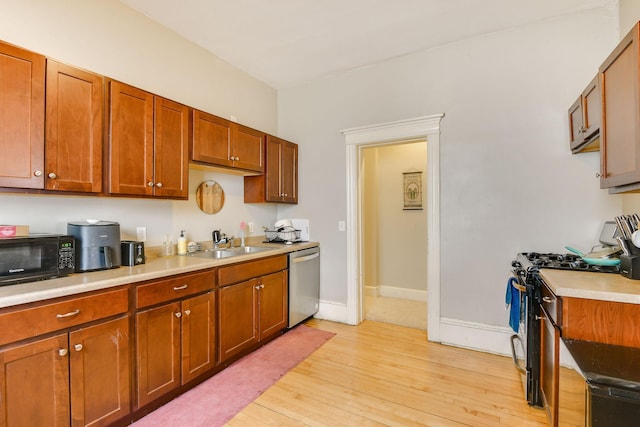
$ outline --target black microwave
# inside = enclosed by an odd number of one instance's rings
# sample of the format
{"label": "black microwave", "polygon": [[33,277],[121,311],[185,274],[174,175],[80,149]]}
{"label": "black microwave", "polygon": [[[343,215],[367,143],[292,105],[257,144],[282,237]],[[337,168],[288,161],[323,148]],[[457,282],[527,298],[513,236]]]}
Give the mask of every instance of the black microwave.
{"label": "black microwave", "polygon": [[75,271],[75,240],[72,236],[45,234],[34,234],[22,237],[0,238],[0,286],[36,281],[66,276]]}

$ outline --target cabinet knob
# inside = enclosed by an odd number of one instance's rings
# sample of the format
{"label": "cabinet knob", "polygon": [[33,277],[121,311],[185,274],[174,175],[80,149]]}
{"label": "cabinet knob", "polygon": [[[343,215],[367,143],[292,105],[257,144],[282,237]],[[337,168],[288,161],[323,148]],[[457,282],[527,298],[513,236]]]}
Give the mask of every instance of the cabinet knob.
{"label": "cabinet knob", "polygon": [[57,176],[54,172],[50,172],[48,175],[49,178],[52,179],[56,179],[57,177]]}
{"label": "cabinet knob", "polygon": [[159,183],[156,184],[156,187],[160,188],[164,185],[163,184],[159,182]]}
{"label": "cabinet knob", "polygon": [[189,314],[190,316],[191,310],[187,309],[188,310],[185,310],[184,314],[188,316]]}
{"label": "cabinet knob", "polygon": [[34,176],[38,177],[42,176],[42,171],[38,170],[34,171]]}
{"label": "cabinet knob", "polygon": [[601,178],[602,176],[603,175],[599,172],[596,173],[596,178]]}
{"label": "cabinet knob", "polygon": [[83,345],[81,344],[75,344],[74,347],[75,351],[78,352],[82,350],[83,349]]}
{"label": "cabinet knob", "polygon": [[61,348],[63,349],[59,349],[58,352],[59,356],[63,357],[67,355],[68,351],[66,348]]}
{"label": "cabinet knob", "polygon": [[150,187],[153,187],[154,185],[155,184],[151,181],[150,181],[146,184]]}
{"label": "cabinet knob", "polygon": [[177,318],[181,318],[182,317],[182,313],[181,312],[177,312],[175,313],[174,313]]}

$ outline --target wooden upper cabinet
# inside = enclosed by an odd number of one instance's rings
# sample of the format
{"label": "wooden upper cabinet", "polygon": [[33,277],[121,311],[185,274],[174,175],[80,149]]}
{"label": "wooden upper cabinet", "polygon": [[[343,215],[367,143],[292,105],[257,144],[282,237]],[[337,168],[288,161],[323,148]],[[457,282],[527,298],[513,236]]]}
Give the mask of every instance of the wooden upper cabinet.
{"label": "wooden upper cabinet", "polygon": [[234,163],[234,167],[259,172],[264,171],[263,162],[263,149],[265,134],[259,131],[236,123],[231,123],[231,138],[233,142],[231,152]]}
{"label": "wooden upper cabinet", "polygon": [[640,119],[639,114],[640,94],[638,85],[640,61],[639,27],[637,23],[632,30],[622,40],[600,67],[600,79],[603,103],[603,110],[601,132],[601,169],[600,188],[608,188],[640,183]]}
{"label": "wooden upper cabinet", "polygon": [[229,121],[219,117],[197,110],[193,110],[193,138],[191,148],[191,160],[198,163],[208,164],[232,167],[233,163],[230,152],[231,142],[231,129]]}
{"label": "wooden upper cabinet", "polygon": [[188,164],[189,108],[181,104],[156,96],[155,101],[155,113],[154,152],[155,156],[154,173],[154,194],[161,197],[188,198]]}
{"label": "wooden upper cabinet", "polygon": [[265,173],[260,176],[245,176],[245,184],[244,199],[245,203],[259,203],[268,202],[297,204],[298,198],[298,191],[297,187],[298,177],[298,148],[297,144],[267,134],[265,145]]}
{"label": "wooden upper cabinet", "polygon": [[103,77],[47,59],[46,89],[45,180],[45,189],[53,190],[97,193],[102,191],[103,131],[104,99],[103,89],[104,83]]}
{"label": "wooden upper cabinet", "polygon": [[155,196],[177,198],[188,198],[188,107],[113,80],[110,84],[110,123],[109,192],[113,194],[140,196]]}
{"label": "wooden upper cabinet", "polygon": [[110,193],[134,195],[153,195],[153,95],[144,91],[113,80],[110,84],[110,132],[109,161]]}
{"label": "wooden upper cabinet", "polygon": [[45,77],[45,57],[4,43],[0,43],[0,153],[0,186],[9,187],[42,189],[44,185],[44,117]]}
{"label": "wooden upper cabinet", "polygon": [[599,138],[599,132],[601,123],[602,109],[602,101],[599,82],[599,76],[595,76],[589,84],[574,103],[569,109],[570,150],[574,153],[592,151],[597,151],[600,149]]}
{"label": "wooden upper cabinet", "polygon": [[193,110],[193,135],[191,149],[190,160],[200,164],[225,167],[257,172],[263,172],[263,149],[264,133],[210,114],[201,111]]}

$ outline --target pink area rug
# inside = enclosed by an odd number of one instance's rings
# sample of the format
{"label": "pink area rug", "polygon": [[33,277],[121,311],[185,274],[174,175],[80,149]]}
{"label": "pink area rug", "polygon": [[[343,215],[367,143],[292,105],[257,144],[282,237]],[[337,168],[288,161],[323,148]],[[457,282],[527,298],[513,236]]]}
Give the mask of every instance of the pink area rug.
{"label": "pink area rug", "polygon": [[131,425],[136,427],[177,426],[204,426],[211,427],[223,425],[279,379],[332,337],[333,333],[309,327],[305,325],[299,325],[251,354],[241,359],[209,379]]}

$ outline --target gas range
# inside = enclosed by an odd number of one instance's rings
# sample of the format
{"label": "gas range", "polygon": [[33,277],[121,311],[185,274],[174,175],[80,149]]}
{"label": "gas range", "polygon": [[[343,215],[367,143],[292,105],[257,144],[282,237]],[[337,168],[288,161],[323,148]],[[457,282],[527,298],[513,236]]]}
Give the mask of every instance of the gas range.
{"label": "gas range", "polygon": [[589,264],[583,260],[580,256],[573,254],[539,253],[537,252],[526,252],[524,253],[519,253],[516,258],[512,263],[512,267],[517,270],[520,269],[525,270],[520,273],[529,273],[531,269],[537,271],[542,268],[569,270],[589,272],[610,273],[620,273],[620,266],[606,266]]}

